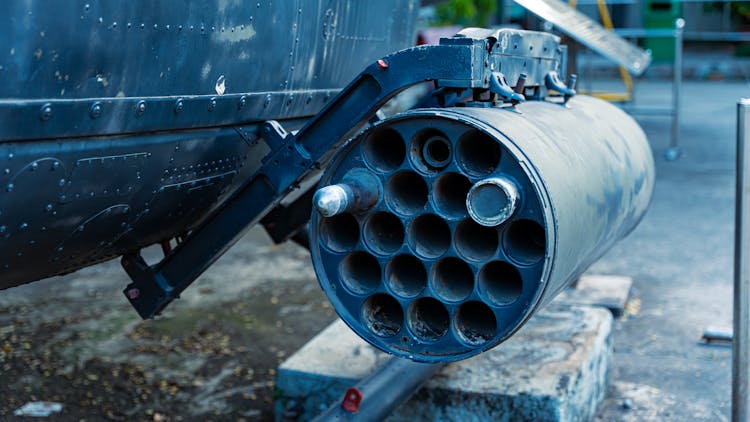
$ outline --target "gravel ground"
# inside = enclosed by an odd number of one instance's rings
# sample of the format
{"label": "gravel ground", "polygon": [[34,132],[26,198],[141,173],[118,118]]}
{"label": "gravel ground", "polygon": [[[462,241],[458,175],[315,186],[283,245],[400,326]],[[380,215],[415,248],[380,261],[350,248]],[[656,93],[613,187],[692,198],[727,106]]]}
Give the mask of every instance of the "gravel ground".
{"label": "gravel ground", "polygon": [[52,420],[231,421],[272,419],[275,369],[281,361],[334,319],[335,315],[315,280],[307,251],[293,244],[274,246],[259,227],[247,235],[158,319],[141,321],[120,292],[128,281],[117,260],[85,269],[69,276],[51,279],[5,291],[0,296],[0,365],[3,381],[0,385],[0,416],[9,418],[17,408],[29,401],[55,401],[63,404],[63,411]]}

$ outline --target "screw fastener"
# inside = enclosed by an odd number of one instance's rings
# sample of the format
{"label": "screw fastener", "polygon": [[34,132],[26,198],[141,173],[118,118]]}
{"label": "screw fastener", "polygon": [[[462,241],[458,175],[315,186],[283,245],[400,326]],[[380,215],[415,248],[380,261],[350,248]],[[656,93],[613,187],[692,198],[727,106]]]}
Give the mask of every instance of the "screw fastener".
{"label": "screw fastener", "polygon": [[137,288],[132,288],[127,291],[127,297],[131,300],[133,300],[139,297],[140,293],[139,289]]}
{"label": "screw fastener", "polygon": [[52,107],[50,103],[45,103],[41,108],[40,112],[40,116],[41,120],[45,121],[49,120],[52,116]]}
{"label": "screw fastener", "polygon": [[141,116],[146,110],[146,105],[145,101],[142,100],[138,102],[136,106],[136,116]]}
{"label": "screw fastener", "polygon": [[91,106],[90,111],[90,116],[92,119],[96,119],[101,116],[102,108],[101,104],[100,102],[96,102]]}

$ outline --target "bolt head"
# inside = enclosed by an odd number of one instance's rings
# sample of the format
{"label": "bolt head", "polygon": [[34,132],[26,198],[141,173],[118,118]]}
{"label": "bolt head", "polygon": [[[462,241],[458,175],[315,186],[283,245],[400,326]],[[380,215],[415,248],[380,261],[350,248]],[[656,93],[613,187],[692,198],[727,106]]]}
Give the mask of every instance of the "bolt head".
{"label": "bolt head", "polygon": [[52,116],[52,108],[51,104],[47,103],[42,106],[40,114],[40,118],[44,121],[45,121],[49,120]]}
{"label": "bolt head", "polygon": [[102,110],[101,104],[97,102],[93,104],[90,110],[90,117],[93,119],[100,117]]}
{"label": "bolt head", "polygon": [[140,293],[139,289],[137,288],[132,288],[127,291],[127,297],[131,300],[133,300],[139,297]]}
{"label": "bolt head", "polygon": [[331,185],[320,189],[314,194],[313,203],[317,211],[324,217],[332,217],[345,211],[349,205],[350,199],[346,191],[340,185]]}

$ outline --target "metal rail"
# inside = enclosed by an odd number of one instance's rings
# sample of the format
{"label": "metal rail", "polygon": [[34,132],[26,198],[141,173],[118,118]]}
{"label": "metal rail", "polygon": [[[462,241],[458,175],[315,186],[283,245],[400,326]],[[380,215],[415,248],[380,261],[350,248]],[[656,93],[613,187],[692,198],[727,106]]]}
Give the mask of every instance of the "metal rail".
{"label": "metal rail", "polygon": [[641,30],[631,29],[616,30],[616,32],[624,37],[641,38],[649,37],[654,38],[667,38],[674,37],[675,41],[675,56],[673,64],[673,73],[671,107],[658,108],[650,107],[622,107],[631,114],[639,114],[662,115],[671,116],[672,120],[670,135],[670,141],[668,149],[665,151],[664,156],[667,161],[673,161],[679,158],[682,152],[679,146],[681,111],[682,72],[684,29],[685,23],[684,19],[679,18],[675,20],[675,25],[674,29],[645,29]]}
{"label": "metal rail", "polygon": [[315,418],[314,422],[346,421],[355,420],[360,422],[371,421],[382,421],[400,405],[410,398],[424,383],[444,365],[440,364],[419,363],[397,357],[393,357],[373,373],[360,381],[346,392],[342,400],[334,403],[324,412]]}
{"label": "metal rail", "polygon": [[[743,42],[750,41],[750,32],[744,31],[730,31],[729,26],[730,12],[728,8],[728,4],[747,0],[714,0],[710,3],[721,3],[723,9],[722,13],[723,17],[723,21],[720,30],[715,31],[695,30],[686,30],[684,33],[684,39],[690,41],[721,42]],[[654,36],[652,35],[626,35],[629,33],[641,33],[644,31],[672,31],[669,29],[635,29],[630,29],[616,30],[615,32],[624,37],[633,37],[640,38]],[[607,0],[607,5],[618,5],[640,7],[641,0]],[[577,6],[592,6],[597,4],[599,0],[576,0]],[[679,0],[683,4],[695,4],[708,3],[708,0]]]}
{"label": "metal rail", "polygon": [[515,2],[544,20],[552,24],[558,29],[587,47],[625,68],[633,75],[641,75],[651,63],[651,55],[637,46],[628,42],[616,33],[606,29],[586,15],[572,8],[565,3],[558,0],[514,0]]}
{"label": "metal rail", "polygon": [[750,172],[747,166],[750,161],[750,99],[743,99],[738,102],[737,116],[736,206],[734,287],[732,361],[732,420],[737,422],[750,420],[750,259],[748,255],[750,244],[750,225],[747,217],[750,212],[750,197],[747,193],[750,188]]}
{"label": "metal rail", "polygon": [[[622,107],[632,114],[655,114],[672,116],[671,134],[669,146],[664,155],[666,160],[673,161],[680,157],[681,151],[678,145],[681,109],[682,62],[685,19],[680,18],[675,20],[673,29],[627,29],[607,30],[585,15],[559,1],[513,0],[519,5],[555,26],[560,30],[592,50],[623,67],[636,76],[641,75],[651,63],[651,56],[623,39],[624,37],[639,38],[675,38],[675,55],[673,73],[672,103],[670,108],[658,109],[642,109],[635,107]],[[609,18],[607,10],[603,2],[596,1],[601,8],[603,21],[607,22]],[[618,102],[632,101],[632,97],[628,95],[623,98],[612,99],[605,96],[600,98]]]}

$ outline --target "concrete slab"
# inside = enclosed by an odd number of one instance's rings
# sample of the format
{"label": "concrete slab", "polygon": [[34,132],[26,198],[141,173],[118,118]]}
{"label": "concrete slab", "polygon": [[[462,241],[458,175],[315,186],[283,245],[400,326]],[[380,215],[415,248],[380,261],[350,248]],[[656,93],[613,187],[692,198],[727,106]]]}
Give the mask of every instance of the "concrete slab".
{"label": "concrete slab", "polygon": [[632,277],[604,275],[583,275],[576,284],[575,287],[567,289],[555,299],[556,303],[572,305],[599,306],[605,307],[611,311],[615,317],[620,317],[623,313],[628,300],[633,282]]}
{"label": "concrete slab", "polygon": [[[389,421],[470,421],[474,420],[517,421],[567,421],[591,419],[605,393],[612,352],[612,315],[604,308],[554,304],[535,316],[512,338],[500,346],[472,359],[447,365],[416,394],[390,416]],[[389,357],[361,340],[340,321],[336,321],[278,367],[276,386],[277,390],[276,420],[309,420],[342,396],[346,389],[376,369]]]}

